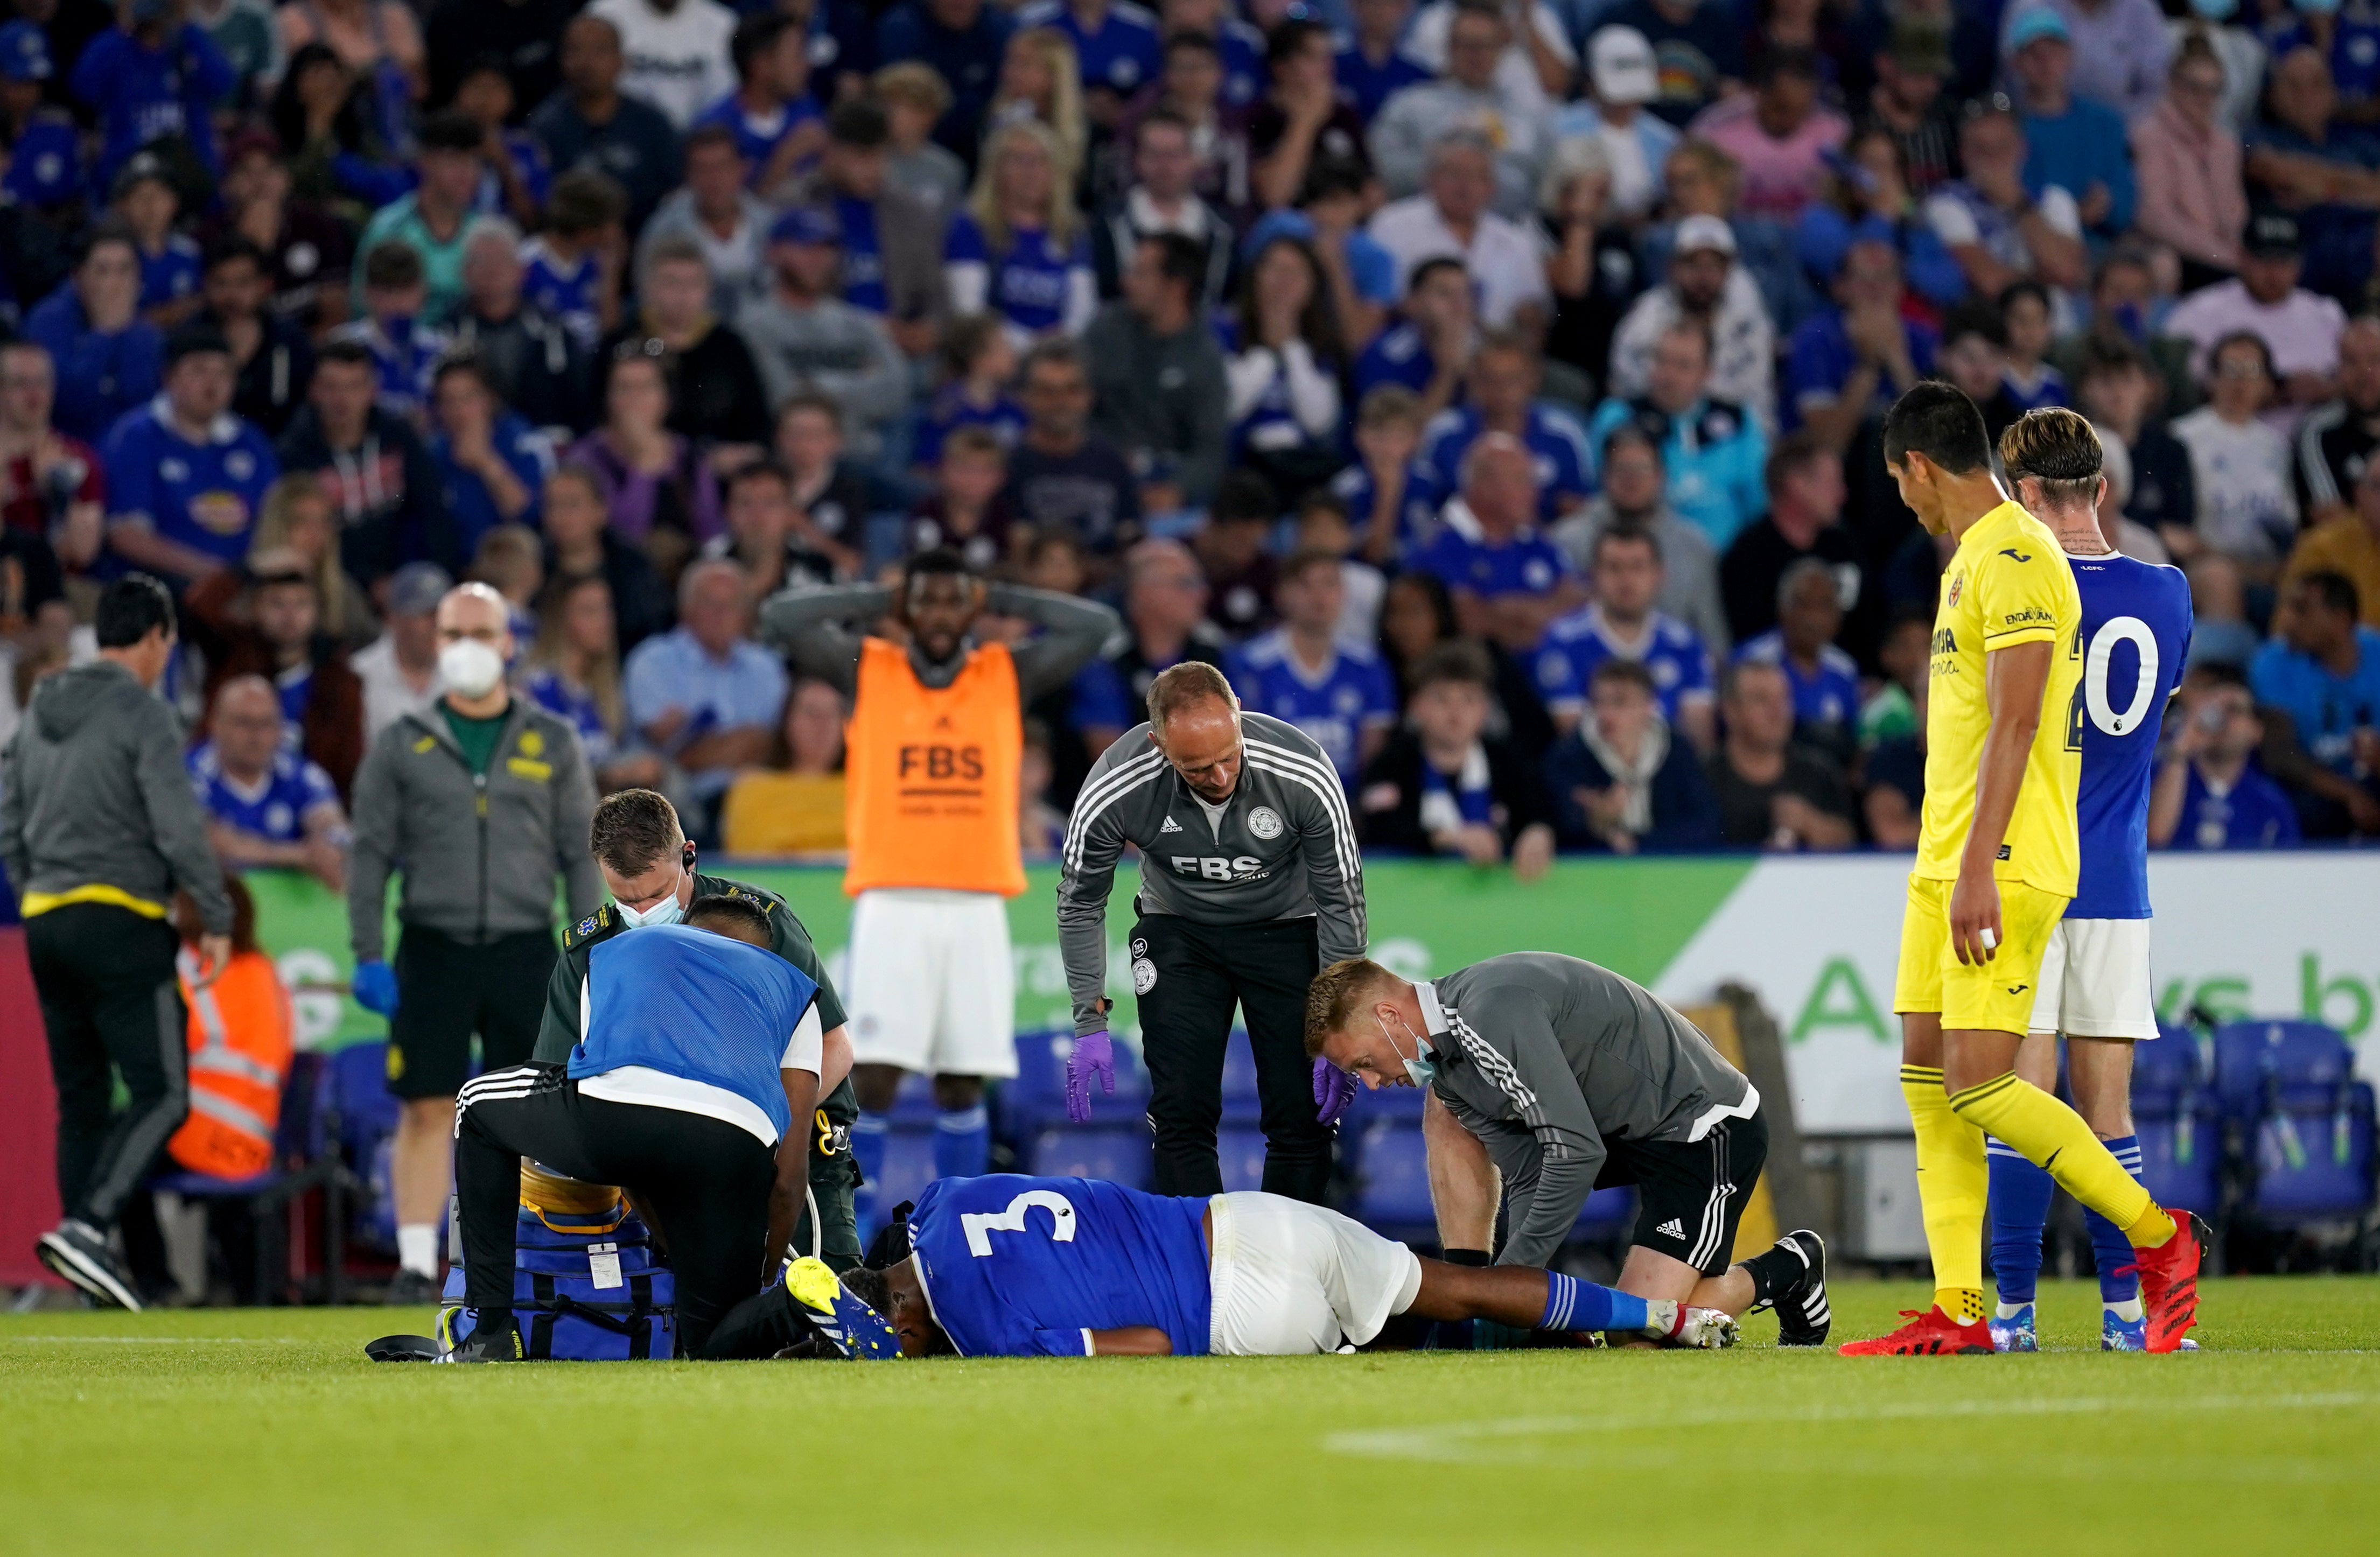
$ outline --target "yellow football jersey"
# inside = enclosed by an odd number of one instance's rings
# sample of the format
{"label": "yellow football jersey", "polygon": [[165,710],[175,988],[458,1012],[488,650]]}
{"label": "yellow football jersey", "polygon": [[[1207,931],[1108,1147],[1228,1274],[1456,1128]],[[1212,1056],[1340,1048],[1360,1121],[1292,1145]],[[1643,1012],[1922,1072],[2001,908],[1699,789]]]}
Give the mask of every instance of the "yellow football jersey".
{"label": "yellow football jersey", "polygon": [[2079,862],[2077,810],[2082,719],[2081,602],[2071,570],[2052,532],[2021,506],[2008,501],[1969,529],[1942,577],[1931,650],[1925,801],[1915,876],[1955,881],[1973,817],[1981,751],[1989,719],[1985,666],[1988,651],[2042,639],[2057,645],[2040,721],[1994,875],[2071,897],[2077,887]]}

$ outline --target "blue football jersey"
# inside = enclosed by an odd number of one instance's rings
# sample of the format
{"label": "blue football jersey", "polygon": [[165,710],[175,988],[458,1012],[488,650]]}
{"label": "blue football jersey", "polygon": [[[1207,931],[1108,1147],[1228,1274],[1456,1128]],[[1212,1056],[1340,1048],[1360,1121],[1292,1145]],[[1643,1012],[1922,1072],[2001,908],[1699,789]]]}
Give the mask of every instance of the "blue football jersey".
{"label": "blue football jersey", "polygon": [[243,785],[224,772],[212,741],[192,751],[186,760],[195,795],[210,818],[274,843],[298,843],[306,837],[305,819],[322,806],[338,806],[336,788],[322,767],[287,749],[277,752],[265,774],[254,786]]}
{"label": "blue football jersey", "polygon": [[983,263],[989,270],[985,306],[1018,330],[1034,336],[1059,328],[1065,321],[1075,272],[1089,273],[1090,253],[1087,237],[1077,233],[1069,250],[1060,252],[1045,231],[1016,229],[1005,253],[994,256],[982,230],[971,215],[962,211],[953,219],[946,239],[946,263]]}
{"label": "blue football jersey", "polygon": [[1684,623],[1659,612],[1653,612],[1642,640],[1631,646],[1617,639],[1603,621],[1597,605],[1590,603],[1550,623],[1536,653],[1534,668],[1540,694],[1550,710],[1568,713],[1585,709],[1596,668],[1610,658],[1633,659],[1643,664],[1653,678],[1663,715],[1673,727],[1687,699],[1708,699],[1713,694],[1709,654],[1699,638]]}
{"label": "blue football jersey", "polygon": [[140,252],[140,291],[139,306],[144,310],[177,301],[195,295],[200,286],[201,252],[194,241],[177,233],[168,233],[162,248],[153,253],[144,249]]}
{"label": "blue football jersey", "polygon": [[1081,85],[1085,89],[1108,88],[1127,100],[1159,78],[1162,61],[1162,47],[1157,19],[1150,11],[1127,0],[1111,0],[1096,30],[1087,30],[1073,6],[1061,0],[1038,0],[1016,12],[1014,25],[1019,30],[1043,27],[1053,28],[1066,37],[1076,51]]}
{"label": "blue football jersey", "polygon": [[961,1356],[1087,1356],[1089,1331],[1149,1325],[1166,1331],[1176,1356],[1208,1353],[1212,1292],[1201,1224],[1207,1198],[1167,1198],[1084,1178],[999,1175],[937,1179],[921,1194],[910,1218],[912,1252],[934,1317]]}
{"label": "blue football jersey", "polygon": [[591,250],[581,254],[576,264],[566,263],[540,238],[531,238],[522,245],[518,257],[523,266],[522,295],[563,322],[587,349],[597,346],[602,330],[597,303],[601,267]]}
{"label": "blue football jersey", "polygon": [[[733,92],[698,116],[689,129],[716,124],[727,128],[748,165],[747,181],[756,186],[766,171],[766,164],[782,142],[803,125],[823,118],[823,111],[814,96],[807,93],[759,116],[750,114]],[[816,164],[816,156],[797,159],[793,167],[798,171]]]}
{"label": "blue football jersey", "polygon": [[2081,865],[2077,893],[2067,909],[2068,918],[2151,918],[2146,876],[2146,822],[2163,713],[2182,675],[2193,622],[2189,585],[2180,569],[2111,555],[2069,558],[2081,597],[2084,671],[2069,718],[2069,729],[2079,733],[2082,752],[2078,810]]}
{"label": "blue football jersey", "polygon": [[[1417,544],[1434,529],[1437,507],[1428,474],[1417,463],[1407,462],[1397,514],[1392,516],[1399,550]],[[1340,471],[1329,484],[1330,493],[1344,505],[1352,529],[1359,541],[1369,537],[1370,527],[1380,518],[1378,487],[1370,470],[1359,462]]]}
{"label": "blue football jersey", "polygon": [[1450,505],[1441,526],[1428,542],[1409,552],[1407,566],[1438,576],[1451,590],[1467,590],[1486,599],[1514,593],[1544,594],[1572,574],[1566,555],[1539,531],[1531,528],[1501,544],[1490,543],[1466,508],[1460,503]]}
{"label": "blue football jersey", "polygon": [[844,300],[851,306],[880,316],[889,315],[891,304],[885,280],[884,262],[873,202],[842,194],[833,202],[842,228],[842,276]]}
{"label": "blue football jersey", "polygon": [[1862,703],[1857,664],[1846,652],[1831,643],[1821,646],[1816,670],[1807,673],[1787,653],[1780,629],[1772,629],[1741,644],[1734,657],[1739,661],[1777,664],[1785,674],[1791,689],[1797,724],[1816,725],[1849,725],[1856,723]]}
{"label": "blue football jersey", "polygon": [[189,442],[175,428],[162,393],[147,406],[125,415],[109,432],[101,451],[109,479],[110,522],[142,517],[160,535],[235,565],[246,557],[250,535],[267,492],[280,473],[273,444],[252,425],[227,412],[212,423],[203,443]]}
{"label": "blue football jersey", "polygon": [[779,1071],[796,1030],[819,990],[806,974],[771,951],[705,931],[674,925],[643,928],[597,943],[590,953],[579,1042],[573,1048],[566,1073],[577,1080],[636,1065],[722,1089],[758,1107],[771,1122],[780,1139],[792,1124]]}
{"label": "blue football jersey", "polygon": [[1318,676],[1310,677],[1293,651],[1286,626],[1253,638],[1230,658],[1229,675],[1245,708],[1283,720],[1313,738],[1330,758],[1343,785],[1352,790],[1358,777],[1360,737],[1366,728],[1390,726],[1397,717],[1397,704],[1385,662],[1369,643],[1342,642]]}
{"label": "blue football jersey", "polygon": [[[1592,465],[1585,429],[1572,413],[1547,405],[1532,405],[1527,413],[1523,440],[1531,456],[1539,493],[1539,517],[1549,520],[1584,500],[1590,489],[1588,472]],[[1454,407],[1439,414],[1425,431],[1419,464],[1428,472],[1436,493],[1443,498],[1457,490],[1463,456],[1483,431],[1476,409]]]}
{"label": "blue football jersey", "polygon": [[1402,385],[1418,395],[1426,392],[1436,371],[1436,362],[1419,328],[1409,322],[1399,322],[1383,330],[1358,357],[1354,371],[1356,404],[1375,387],[1390,383]]}

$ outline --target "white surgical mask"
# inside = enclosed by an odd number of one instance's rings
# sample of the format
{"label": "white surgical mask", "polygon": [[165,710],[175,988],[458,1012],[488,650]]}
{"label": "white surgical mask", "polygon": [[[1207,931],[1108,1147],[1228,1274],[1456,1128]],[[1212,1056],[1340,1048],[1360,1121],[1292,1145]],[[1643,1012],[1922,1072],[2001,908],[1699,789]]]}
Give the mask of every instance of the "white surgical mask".
{"label": "white surgical mask", "polygon": [[504,675],[504,661],[491,645],[475,639],[460,639],[441,646],[438,658],[439,674],[446,687],[469,699],[483,697],[496,687]]}
{"label": "white surgical mask", "polygon": [[641,910],[615,902],[622,921],[629,930],[674,924],[682,920],[684,909],[674,890],[659,903]]}
{"label": "white surgical mask", "polygon": [[[1406,1058],[1382,1021],[1381,1028],[1384,1037],[1400,1057],[1407,1076],[1416,1088],[1428,1088],[1439,1070],[1436,1061],[1429,1057],[1418,1037],[1415,1038],[1415,1057]],[[1406,1026],[1410,1037],[1411,1029],[1400,1017],[1400,1026]]]}

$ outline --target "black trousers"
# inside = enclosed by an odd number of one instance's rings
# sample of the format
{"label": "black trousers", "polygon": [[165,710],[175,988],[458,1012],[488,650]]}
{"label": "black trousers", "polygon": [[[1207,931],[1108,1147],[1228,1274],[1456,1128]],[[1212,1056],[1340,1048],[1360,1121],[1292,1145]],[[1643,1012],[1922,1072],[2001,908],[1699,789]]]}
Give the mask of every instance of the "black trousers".
{"label": "black trousers", "polygon": [[1305,918],[1226,927],[1200,925],[1177,916],[1151,915],[1138,920],[1130,942],[1145,1055],[1152,1087],[1148,1115],[1155,1141],[1154,1190],[1168,1196],[1212,1195],[1223,1192],[1217,1150],[1221,1077],[1235,1005],[1245,1016],[1258,1080],[1261,1125],[1268,1141],[1262,1189],[1316,1204],[1323,1203],[1330,1172],[1332,1131],[1318,1122],[1302,1034],[1306,991],[1318,967],[1316,920]]}
{"label": "black trousers", "polygon": [[621,1186],[634,1198],[664,1239],[674,1277],[680,1355],[700,1357],[726,1310],[760,1292],[768,1239],[769,1201],[775,1176],[774,1153],[748,1131],[722,1120],[678,1110],[583,1097],[560,1066],[523,1065],[484,1075],[465,1087],[458,1100],[455,1169],[466,1271],[466,1301],[486,1323],[508,1320],[513,1295],[521,1156],[528,1156],[585,1182]]}
{"label": "black trousers", "polygon": [[401,998],[390,1026],[390,1087],[395,1095],[410,1100],[455,1096],[471,1072],[471,1040],[476,1031],[480,1042],[480,1069],[490,1072],[528,1062],[541,1025],[556,945],[550,931],[515,932],[477,945],[420,926],[404,926],[394,965]]}
{"label": "black trousers", "polygon": [[[58,1111],[55,1167],[64,1213],[103,1231],[113,1225],[188,1112],[186,1012],[176,980],[177,935],[169,924],[113,905],[78,902],[52,909],[25,921],[28,954],[45,1027]],[[129,1100],[120,1114],[112,1109],[114,1077],[120,1077]]]}

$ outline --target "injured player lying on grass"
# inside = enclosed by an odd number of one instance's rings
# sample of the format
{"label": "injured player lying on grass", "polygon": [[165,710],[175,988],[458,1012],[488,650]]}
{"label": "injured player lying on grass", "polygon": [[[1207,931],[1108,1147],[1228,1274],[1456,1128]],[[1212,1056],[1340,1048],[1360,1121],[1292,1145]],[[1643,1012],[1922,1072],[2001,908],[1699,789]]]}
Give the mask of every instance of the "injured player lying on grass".
{"label": "injured player lying on grass", "polygon": [[1171,1198],[1083,1178],[991,1176],[938,1180],[924,1192],[906,1223],[907,1249],[892,1228],[887,1267],[849,1271],[843,1283],[891,1322],[902,1356],[1014,1356],[1317,1355],[1368,1344],[1395,1315],[1443,1320],[1482,1320],[1564,1336],[1608,1330],[1702,1349],[1733,1344],[1738,1327],[1729,1315],[1620,1293],[1564,1275],[1524,1268],[1467,1269],[1424,1258],[1331,1210],[1258,1191]]}

